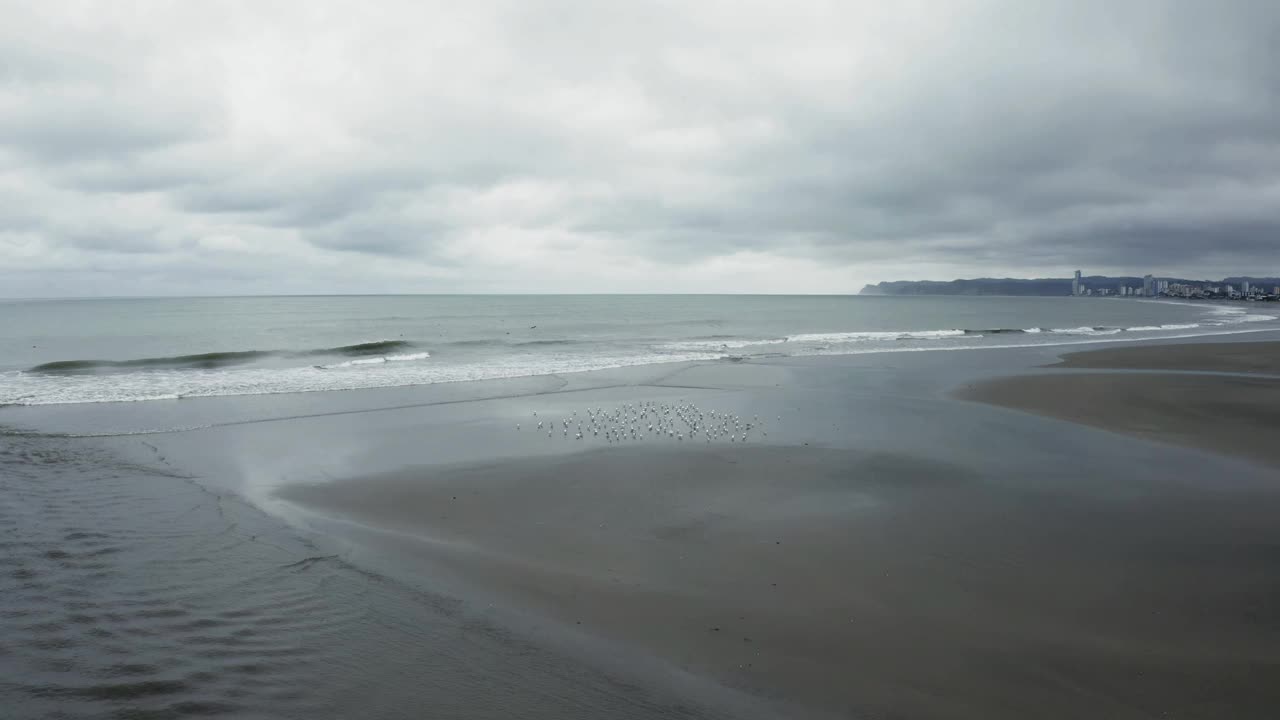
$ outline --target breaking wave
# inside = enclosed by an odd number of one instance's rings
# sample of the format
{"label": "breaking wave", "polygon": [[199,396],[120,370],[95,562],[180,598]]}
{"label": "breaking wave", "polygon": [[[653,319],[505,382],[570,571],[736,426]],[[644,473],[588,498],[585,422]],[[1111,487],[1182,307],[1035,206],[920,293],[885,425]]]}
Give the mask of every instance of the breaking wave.
{"label": "breaking wave", "polygon": [[34,366],[27,372],[58,375],[95,374],[110,372],[146,370],[211,370],[252,363],[274,358],[293,358],[331,356],[350,357],[383,356],[394,351],[412,347],[412,342],[400,340],[382,340],[327,348],[320,348],[302,351],[262,351],[258,350],[217,352],[119,360],[86,359],[50,362]]}
{"label": "breaking wave", "polygon": [[[396,339],[308,349],[247,350],[116,360],[86,359],[49,362],[25,370],[7,369],[0,373],[0,403],[9,405],[166,400],[213,396],[347,390],[548,375],[680,361],[750,360],[781,356],[937,351],[1120,342],[1268,331],[1276,318],[1263,307],[1204,307],[1208,312],[1174,323],[1149,325],[1113,320],[1111,326],[1091,325],[1053,327],[1042,319],[968,320],[976,326],[935,329],[886,329],[792,333],[776,330],[725,334],[703,324],[707,334],[681,337],[687,330],[636,333],[634,326],[605,336],[514,338],[497,328],[479,328],[457,339],[441,338],[433,344]],[[1001,326],[1024,321],[1029,327]]]}
{"label": "breaking wave", "polygon": [[77,360],[49,362],[30,368],[29,372],[48,374],[88,374],[115,370],[162,369],[188,368],[195,369],[212,369],[252,362],[270,357],[273,353],[266,351],[242,351],[240,352],[220,352],[163,357],[143,358],[119,361],[105,360]]}
{"label": "breaking wave", "polygon": [[973,339],[999,335],[1037,335],[1046,334],[1062,336],[1103,337],[1134,333],[1152,333],[1221,328],[1236,324],[1272,321],[1278,318],[1269,315],[1249,314],[1233,308],[1222,308],[1215,311],[1213,320],[1205,323],[1181,323],[1125,327],[1089,326],[1058,328],[1004,328],[868,331],[796,334],[778,338],[747,338],[727,336],[712,336],[662,344],[658,348],[667,351],[692,351],[739,350],[767,346],[786,345],[805,346],[820,345],[828,349],[833,345],[877,343],[908,341],[940,341],[955,338]]}
{"label": "breaking wave", "polygon": [[803,334],[788,336],[785,342],[800,343],[834,343],[889,340],[904,340],[921,339],[926,340],[960,336],[964,335],[966,330],[914,330],[892,331],[875,331]]}
{"label": "breaking wave", "polygon": [[375,355],[414,346],[412,342],[401,340],[381,340],[337,347],[333,348],[308,351],[307,354],[314,355]]}
{"label": "breaking wave", "polygon": [[714,337],[669,343],[659,346],[665,350],[711,350],[734,349],[784,344],[803,345],[821,344],[826,345],[878,342],[915,341],[932,341],[963,337],[976,338],[992,335],[1038,334],[1046,332],[1055,334],[1088,336],[1111,335],[1128,332],[1178,330],[1200,327],[1195,324],[1124,328],[1086,326],[1071,328],[1056,328],[1047,330],[1038,327],[1024,328],[1002,328],[869,331],[795,334],[780,338],[757,339],[747,338]]}

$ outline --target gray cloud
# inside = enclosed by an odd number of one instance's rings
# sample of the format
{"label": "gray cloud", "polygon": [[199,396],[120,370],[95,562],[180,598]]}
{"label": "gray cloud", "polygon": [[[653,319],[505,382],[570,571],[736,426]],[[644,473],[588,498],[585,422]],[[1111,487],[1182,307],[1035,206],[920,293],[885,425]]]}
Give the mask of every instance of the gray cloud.
{"label": "gray cloud", "polygon": [[374,12],[358,5],[160,6],[125,23],[109,14],[0,0],[7,22],[0,32],[0,281],[10,294],[182,292],[179,278],[201,276],[200,292],[460,290],[750,290],[848,291],[879,279],[1000,273],[1059,276],[1078,265],[1099,272],[1158,272],[1199,276],[1266,270],[1280,243],[1280,11],[1273,3],[1043,2],[719,4],[654,2],[622,6],[572,1],[393,4]]}

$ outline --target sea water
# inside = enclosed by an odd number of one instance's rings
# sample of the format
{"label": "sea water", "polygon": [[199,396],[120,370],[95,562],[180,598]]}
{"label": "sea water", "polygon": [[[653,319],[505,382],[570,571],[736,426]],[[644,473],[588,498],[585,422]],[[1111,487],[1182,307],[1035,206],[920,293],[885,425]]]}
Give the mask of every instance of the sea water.
{"label": "sea water", "polygon": [[1235,333],[1280,327],[1280,308],[1258,303],[1203,303],[1087,298],[630,295],[587,296],[463,296],[419,295],[29,300],[0,301],[0,405],[130,401],[191,397],[357,389],[553,374],[676,361],[755,358],[772,356],[965,350],[1037,344],[1063,344]]}

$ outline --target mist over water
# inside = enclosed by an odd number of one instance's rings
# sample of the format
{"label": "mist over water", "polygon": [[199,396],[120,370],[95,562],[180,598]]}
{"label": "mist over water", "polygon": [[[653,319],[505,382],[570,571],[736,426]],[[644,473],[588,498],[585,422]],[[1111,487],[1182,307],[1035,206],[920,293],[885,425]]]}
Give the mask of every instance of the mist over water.
{"label": "mist over water", "polygon": [[832,296],[383,296],[69,300],[0,302],[0,326],[10,329],[0,340],[0,405],[119,401],[387,387],[561,373],[675,361],[798,355],[945,350],[1216,334],[1274,327],[1279,313],[1262,304],[1186,303],[1074,298],[903,298]]}

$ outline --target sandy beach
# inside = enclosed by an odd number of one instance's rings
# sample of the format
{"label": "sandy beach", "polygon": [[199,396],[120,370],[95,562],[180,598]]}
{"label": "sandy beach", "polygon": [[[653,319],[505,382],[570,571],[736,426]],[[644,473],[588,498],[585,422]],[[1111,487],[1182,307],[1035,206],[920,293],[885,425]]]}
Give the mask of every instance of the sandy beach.
{"label": "sandy beach", "polygon": [[[1266,436],[1276,427],[1274,379],[1236,372],[1274,361],[1274,344],[1156,344],[1065,357],[1068,364],[1125,365],[1118,370],[1058,366],[1061,348],[691,362],[552,376],[360,391],[123,404],[0,409],[20,482],[6,495],[18,518],[55,518],[12,546],[11,572],[0,577],[11,615],[0,653],[21,716],[42,716],[73,700],[88,711],[173,713],[189,707],[270,717],[647,718],[1270,718],[1280,702],[1276,562],[1280,492]],[[536,430],[536,421],[643,404],[759,420],[747,443],[653,435],[620,441]],[[94,682],[86,687],[47,673],[71,663]],[[1134,372],[1143,362],[1174,357],[1179,371]],[[121,657],[137,657],[135,676],[121,676]]]}
{"label": "sandy beach", "polygon": [[567,458],[425,469],[283,491],[288,500],[422,540],[410,549],[388,541],[422,570],[443,564],[503,597],[730,685],[845,717],[974,718],[1140,716],[1220,717],[1231,709],[1260,712],[1280,698],[1266,680],[1275,652],[1251,618],[1278,587],[1263,574],[1280,500],[1275,494],[1231,496],[1169,491],[1155,501],[1108,498],[1089,484],[1069,490],[1009,492],[964,467],[922,462],[903,456],[835,450],[746,448],[596,451]]}
{"label": "sandy beach", "polygon": [[1280,466],[1280,446],[1274,441],[1280,424],[1280,377],[1266,377],[1280,372],[1280,343],[1207,343],[1116,348],[1068,354],[1054,368],[1145,371],[1141,372],[1031,375],[995,379],[962,390],[961,397],[1076,422],[1149,439],[1229,454]]}
{"label": "sandy beach", "polygon": [[1112,347],[1065,354],[1055,367],[1086,369],[1178,370],[1189,371],[1280,374],[1280,349],[1275,342],[1235,342],[1231,343],[1190,343]]}
{"label": "sandy beach", "polygon": [[[1110,459],[1110,471],[1046,467],[1029,478],[951,450],[952,462],[922,453],[872,449],[873,442],[840,442],[837,432],[824,443],[744,447],[636,446],[429,466],[282,487],[277,496],[323,516],[357,524],[348,536],[407,575],[446,571],[504,603],[774,703],[789,716],[942,718],[1263,717],[1280,697],[1265,677],[1277,668],[1276,625],[1264,608],[1280,587],[1269,575],[1280,496],[1271,488],[1200,485],[1170,467],[1144,473],[1142,459]],[[1232,377],[1115,374],[1015,376],[973,385],[964,397],[1253,459],[1276,461],[1265,440],[1280,420],[1273,411],[1277,381]],[[1201,368],[1257,366],[1273,361],[1275,345],[1169,346],[1115,350],[1066,357],[1069,364],[1141,363],[1144,358],[1171,358]],[[762,368],[738,367],[721,378],[729,384],[779,378]],[[714,383],[705,365],[668,381]],[[795,370],[784,395],[797,392],[807,374]]]}

